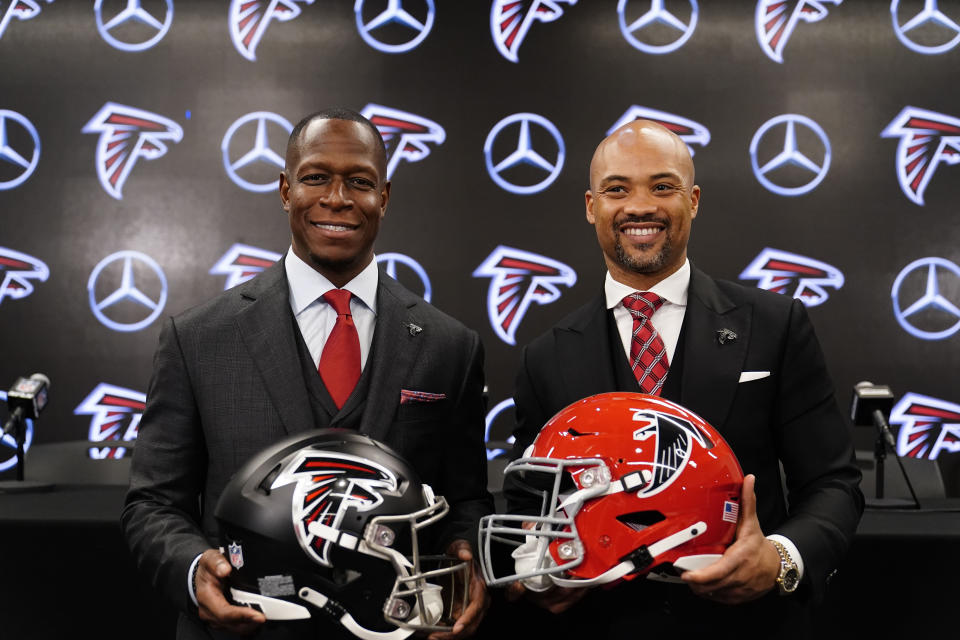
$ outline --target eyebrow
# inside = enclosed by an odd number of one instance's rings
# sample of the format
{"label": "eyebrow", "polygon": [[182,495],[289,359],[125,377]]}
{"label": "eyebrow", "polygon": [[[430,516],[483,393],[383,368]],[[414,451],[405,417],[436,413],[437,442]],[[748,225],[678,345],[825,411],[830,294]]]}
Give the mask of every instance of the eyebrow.
{"label": "eyebrow", "polygon": [[[677,174],[673,172],[662,172],[660,173],[654,174],[648,177],[648,180],[653,181],[664,179],[670,179],[680,181],[683,179]],[[601,185],[612,182],[628,182],[631,180],[629,177],[620,175],[609,175],[602,178],[600,182]]]}

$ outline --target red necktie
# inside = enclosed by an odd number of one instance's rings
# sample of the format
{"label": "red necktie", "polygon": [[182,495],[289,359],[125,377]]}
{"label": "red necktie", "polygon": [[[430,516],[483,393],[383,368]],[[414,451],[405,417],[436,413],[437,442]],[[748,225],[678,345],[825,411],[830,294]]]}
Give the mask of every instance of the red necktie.
{"label": "red necktie", "polygon": [[625,297],[622,302],[633,318],[633,327],[630,354],[631,367],[642,391],[649,394],[659,395],[669,369],[669,364],[665,346],[650,319],[659,307],[663,304],[664,300],[654,293],[647,292],[643,293],[636,292]]}
{"label": "red necktie", "polygon": [[323,299],[333,307],[337,314],[337,320],[324,346],[319,362],[318,371],[327,389],[338,408],[342,408],[356,385],[361,373],[359,337],[351,315],[350,305],[351,293],[343,289],[335,289],[323,294]]}

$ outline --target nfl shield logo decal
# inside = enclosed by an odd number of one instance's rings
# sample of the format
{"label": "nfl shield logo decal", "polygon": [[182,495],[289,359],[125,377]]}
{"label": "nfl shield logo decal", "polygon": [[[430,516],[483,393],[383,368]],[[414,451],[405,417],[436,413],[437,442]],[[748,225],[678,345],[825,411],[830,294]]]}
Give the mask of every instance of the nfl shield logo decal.
{"label": "nfl shield logo decal", "polygon": [[244,564],[242,548],[240,544],[234,543],[229,544],[229,561],[234,568],[238,570],[242,568]]}

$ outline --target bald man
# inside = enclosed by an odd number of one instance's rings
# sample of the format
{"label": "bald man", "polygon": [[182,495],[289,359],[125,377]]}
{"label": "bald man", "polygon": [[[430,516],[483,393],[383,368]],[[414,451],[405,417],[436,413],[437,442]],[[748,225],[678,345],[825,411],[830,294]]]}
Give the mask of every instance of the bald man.
{"label": "bald man", "polygon": [[[182,640],[257,634],[257,638],[354,638],[350,632],[318,612],[307,623],[268,622],[260,611],[230,604],[224,594],[231,566],[220,550],[214,508],[229,478],[247,459],[286,436],[318,428],[354,429],[390,446],[409,462],[423,481],[448,500],[451,512],[426,534],[437,532],[429,551],[471,560],[478,519],[493,508],[487,488],[484,436],[483,354],[478,335],[409,291],[378,268],[373,247],[390,198],[384,144],[376,127],[354,110],[333,108],[307,116],[292,131],[279,184],[280,201],[291,228],[291,246],[284,258],[255,278],[164,322],[131,470],[131,482],[120,522],[134,558],[151,583],[180,610],[177,637]],[[322,352],[340,313],[324,297],[330,293],[345,294],[359,343],[359,379],[348,389],[317,371]],[[475,572],[471,584],[472,603],[459,615],[451,633],[432,633],[433,640],[471,636],[483,615],[487,595],[481,578]]]}
{"label": "bald man", "polygon": [[[738,457],[746,475],[736,539],[721,559],[708,567],[683,573],[680,586],[636,579],[611,589],[557,589],[525,596],[556,614],[565,633],[583,632],[594,637],[622,637],[656,629],[673,634],[714,633],[721,628],[753,638],[805,637],[810,628],[810,604],[818,601],[852,539],[864,505],[849,430],[839,410],[823,356],[804,306],[794,299],[712,278],[690,264],[686,249],[701,197],[689,151],[681,139],[655,122],[637,120],[620,127],[598,145],[590,166],[590,189],[585,193],[586,219],[593,226],[608,269],[602,293],[524,348],[515,394],[518,419],[516,453],[522,452],[533,440],[541,426],[560,409],[584,397],[609,391],[651,391],[697,412],[722,434]],[[649,291],[660,299],[649,321],[662,339],[670,369],[643,389],[629,362],[634,319],[623,300]],[[800,587],[793,591],[786,570],[796,565]],[[511,591],[515,598],[523,587],[515,584]],[[785,494],[779,468],[785,471]]]}

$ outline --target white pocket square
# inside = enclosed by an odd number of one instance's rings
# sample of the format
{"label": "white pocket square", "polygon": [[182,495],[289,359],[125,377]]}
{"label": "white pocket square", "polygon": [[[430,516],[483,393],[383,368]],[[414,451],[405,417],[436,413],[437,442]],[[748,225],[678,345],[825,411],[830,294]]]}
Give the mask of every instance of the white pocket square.
{"label": "white pocket square", "polygon": [[752,381],[768,377],[770,376],[770,371],[745,371],[741,373],[739,379],[739,383],[749,382]]}

